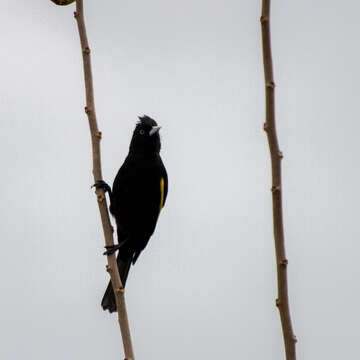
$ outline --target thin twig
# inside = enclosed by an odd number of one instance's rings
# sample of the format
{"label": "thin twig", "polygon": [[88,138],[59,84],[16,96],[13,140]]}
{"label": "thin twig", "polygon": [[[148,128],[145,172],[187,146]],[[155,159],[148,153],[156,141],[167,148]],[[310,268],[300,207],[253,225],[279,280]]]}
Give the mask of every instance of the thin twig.
{"label": "thin twig", "polygon": [[272,176],[272,182],[273,216],[273,225],[275,244],[277,269],[278,291],[278,297],[276,300],[276,305],[279,310],[281,320],[286,356],[287,360],[296,360],[295,344],[297,340],[293,332],[291,321],[288,298],[287,269],[288,260],[286,259],[285,248],[282,209],[281,169],[281,160],[283,156],[279,148],[276,131],[275,118],[275,104],[274,95],[275,85],[273,77],[273,72],[271,48],[270,23],[270,0],[262,0],[262,14],[260,19],[262,31],[263,59],[264,66],[266,101],[266,120],[264,124],[264,129],[267,134],[271,158]]}
{"label": "thin twig", "polygon": [[[100,149],[101,132],[98,129],[95,110],[90,53],[86,32],[83,9],[83,0],[76,0],[76,11],[74,15],[77,21],[78,28],[80,39],[82,52],[86,94],[86,104],[85,111],[88,117],[92,143],[93,163],[93,174],[95,182],[102,180]],[[120,278],[115,254],[107,255],[107,260],[108,264],[106,268],[110,276],[115,295],[118,312],[118,317],[123,343],[125,356],[127,360],[133,360],[135,359],[132,347],[130,332],[125,302],[124,291]],[[102,222],[106,246],[113,246],[113,230],[110,221],[106,199],[103,189],[97,189],[96,192],[98,204]]]}

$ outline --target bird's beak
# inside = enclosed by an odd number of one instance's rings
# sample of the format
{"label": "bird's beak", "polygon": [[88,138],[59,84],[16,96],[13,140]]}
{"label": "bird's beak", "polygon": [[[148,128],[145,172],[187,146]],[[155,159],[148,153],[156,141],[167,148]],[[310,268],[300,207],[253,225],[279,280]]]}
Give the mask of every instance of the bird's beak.
{"label": "bird's beak", "polygon": [[151,136],[157,133],[161,128],[161,126],[153,126],[149,133],[150,137]]}

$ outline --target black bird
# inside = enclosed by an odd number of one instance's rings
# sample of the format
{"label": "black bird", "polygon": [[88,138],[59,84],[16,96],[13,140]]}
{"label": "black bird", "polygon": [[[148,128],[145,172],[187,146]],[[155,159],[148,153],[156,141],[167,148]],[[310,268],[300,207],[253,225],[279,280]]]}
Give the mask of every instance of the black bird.
{"label": "black bird", "polygon": [[[103,181],[96,183],[95,187],[100,187],[109,192],[110,202],[110,211],[116,220],[118,241],[118,245],[108,248],[104,254],[112,253],[118,250],[117,262],[120,276],[123,286],[125,286],[131,263],[135,264],[141,252],[146,246],[153,233],[161,210],[165,203],[168,189],[168,182],[167,173],[160,156],[161,143],[159,134],[160,126],[151,118],[144,115],[136,125],[131,141],[128,154],[123,164],[120,168],[115,178],[112,189]],[[112,286],[110,281],[101,303],[104,310],[109,310],[110,313],[116,311],[116,304]]]}

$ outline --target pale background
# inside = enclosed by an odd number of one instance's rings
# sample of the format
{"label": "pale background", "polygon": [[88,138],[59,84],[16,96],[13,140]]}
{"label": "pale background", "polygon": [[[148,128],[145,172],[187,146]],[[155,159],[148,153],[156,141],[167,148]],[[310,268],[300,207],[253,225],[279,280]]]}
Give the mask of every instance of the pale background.
{"label": "pale background", "polygon": [[[126,154],[137,115],[148,114],[162,124],[163,158],[169,172],[169,196],[153,238],[130,274],[127,287],[127,302],[137,360],[224,359],[276,360],[284,358],[279,316],[275,306],[276,284],[272,230],[269,156],[266,137],[262,129],[264,118],[264,98],[260,27],[260,0],[225,1],[85,1],[86,18],[92,55],[98,122],[103,133],[102,150],[104,178],[111,183]],[[0,14],[1,45],[0,50],[0,156],[2,171],[1,239],[0,358],[5,360],[122,359],[122,351],[116,316],[103,312],[99,304],[109,277],[104,270],[103,239],[96,201],[90,187],[92,183],[90,138],[84,107],[84,90],[80,48],[76,25],[72,15],[74,5],[60,8],[47,1],[18,1],[4,2]],[[299,359],[342,359],[358,357],[359,315],[359,143],[359,2],[319,1],[293,2],[282,0],[272,4],[272,33],[275,70],[278,132],[283,158],[285,228],[289,275],[290,301]]]}

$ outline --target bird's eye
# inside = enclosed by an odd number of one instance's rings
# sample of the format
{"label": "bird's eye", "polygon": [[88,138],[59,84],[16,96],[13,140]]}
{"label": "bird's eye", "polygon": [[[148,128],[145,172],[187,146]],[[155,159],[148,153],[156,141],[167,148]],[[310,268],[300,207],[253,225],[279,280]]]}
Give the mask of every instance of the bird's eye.
{"label": "bird's eye", "polygon": [[141,135],[144,135],[145,131],[142,129],[139,131]]}

